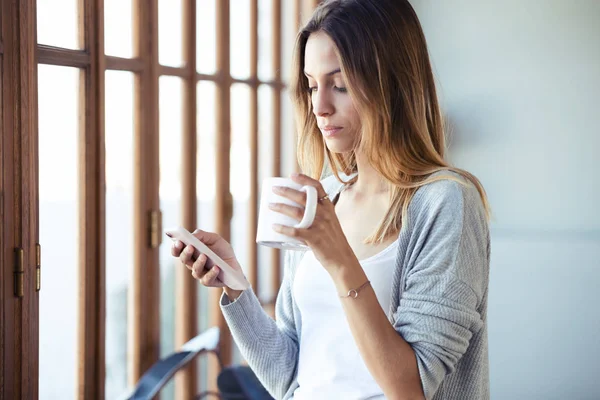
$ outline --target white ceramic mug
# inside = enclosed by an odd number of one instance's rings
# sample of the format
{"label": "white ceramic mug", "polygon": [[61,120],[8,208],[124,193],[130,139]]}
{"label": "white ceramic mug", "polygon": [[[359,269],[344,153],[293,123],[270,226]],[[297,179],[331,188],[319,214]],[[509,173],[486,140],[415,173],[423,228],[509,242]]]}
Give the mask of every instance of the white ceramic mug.
{"label": "white ceramic mug", "polygon": [[[256,243],[270,247],[285,249],[307,250],[308,248],[303,242],[276,232],[272,227],[273,223],[305,229],[311,226],[315,218],[318,199],[317,189],[312,186],[303,186],[287,178],[277,177],[273,177],[264,179],[262,186],[262,191],[260,202],[258,225]],[[287,187],[306,192],[307,198],[304,215],[302,221],[298,221],[288,216],[270,209],[268,203],[282,203],[298,207],[302,206],[284,197],[280,196],[272,191],[275,186]]]}

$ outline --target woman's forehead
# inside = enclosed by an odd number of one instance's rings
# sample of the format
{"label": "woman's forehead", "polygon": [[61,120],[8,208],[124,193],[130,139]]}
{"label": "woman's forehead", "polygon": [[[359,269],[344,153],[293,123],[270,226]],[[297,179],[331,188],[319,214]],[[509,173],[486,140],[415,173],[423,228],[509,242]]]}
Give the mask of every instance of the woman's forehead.
{"label": "woman's forehead", "polygon": [[339,72],[340,66],[335,44],[331,38],[326,34],[322,32],[317,32],[310,35],[306,44],[304,62],[305,60],[304,70],[305,74],[314,77],[321,75],[333,75],[332,72]]}

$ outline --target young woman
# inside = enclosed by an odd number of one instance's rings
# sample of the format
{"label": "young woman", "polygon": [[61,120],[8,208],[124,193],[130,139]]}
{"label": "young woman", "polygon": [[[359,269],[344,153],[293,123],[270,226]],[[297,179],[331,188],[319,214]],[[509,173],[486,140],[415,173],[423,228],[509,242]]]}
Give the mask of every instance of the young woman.
{"label": "young woman", "polygon": [[[235,340],[252,369],[273,397],[287,399],[489,399],[486,308],[490,246],[488,227],[488,208],[485,193],[479,181],[467,172],[450,166],[446,159],[443,125],[424,35],[415,12],[407,0],[332,0],[322,3],[298,36],[291,89],[300,133],[298,155],[304,174],[292,177],[296,182],[317,187],[320,199],[314,224],[306,230],[274,225],[275,230],[308,243],[311,251],[287,253],[284,278],[276,303],[276,323],[263,310],[251,289],[241,292],[225,287],[220,306]],[[224,286],[216,278],[219,271],[202,255],[176,242],[172,251],[202,284],[213,287]],[[196,230],[195,235],[235,268],[240,268],[230,245],[216,234]],[[301,220],[302,209],[274,203],[272,209]],[[305,194],[291,189],[279,189],[280,195],[305,205]],[[326,169],[333,174],[319,181]]]}

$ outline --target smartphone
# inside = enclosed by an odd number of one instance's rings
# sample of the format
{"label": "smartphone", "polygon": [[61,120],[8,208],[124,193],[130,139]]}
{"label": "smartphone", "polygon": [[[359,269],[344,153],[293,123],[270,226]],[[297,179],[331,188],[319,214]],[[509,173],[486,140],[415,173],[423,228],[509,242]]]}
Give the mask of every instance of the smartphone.
{"label": "smartphone", "polygon": [[206,245],[191,233],[183,227],[180,226],[176,228],[167,230],[165,234],[175,242],[177,239],[186,245],[191,245],[201,253],[205,254],[210,259],[220,268],[218,279],[231,289],[243,291],[247,289],[250,285],[243,272],[235,269],[225,262]]}

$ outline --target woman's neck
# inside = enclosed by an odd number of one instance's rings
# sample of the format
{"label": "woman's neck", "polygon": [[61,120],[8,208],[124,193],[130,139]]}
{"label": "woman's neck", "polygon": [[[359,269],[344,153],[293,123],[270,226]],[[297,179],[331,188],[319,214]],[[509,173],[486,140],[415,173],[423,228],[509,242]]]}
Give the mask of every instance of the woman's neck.
{"label": "woman's neck", "polygon": [[381,174],[373,168],[372,164],[363,156],[357,154],[356,159],[358,174],[356,182],[352,186],[352,190],[355,194],[359,194],[361,197],[366,196],[368,197],[376,195],[380,195],[389,192],[389,185]]}

